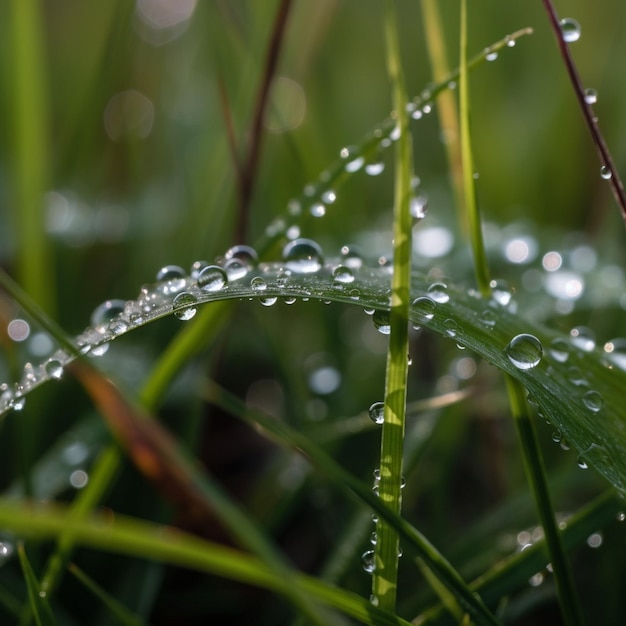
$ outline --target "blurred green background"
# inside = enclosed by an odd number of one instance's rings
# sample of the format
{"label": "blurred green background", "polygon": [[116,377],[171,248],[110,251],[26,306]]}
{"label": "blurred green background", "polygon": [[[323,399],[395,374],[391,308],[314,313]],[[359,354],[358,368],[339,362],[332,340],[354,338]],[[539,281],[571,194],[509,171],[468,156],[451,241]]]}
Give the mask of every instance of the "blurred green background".
{"label": "blurred green background", "polygon": [[[224,111],[229,110],[240,157],[245,152],[277,1],[53,0],[38,2],[14,0],[0,5],[0,262],[70,334],[84,329],[95,306],[110,298],[131,299],[166,263],[189,267],[196,259],[214,260],[235,243],[254,244],[269,223],[349,145],[354,144],[390,113],[390,99],[382,32],[382,4],[379,0],[294,2],[270,99],[246,242],[236,241],[237,181]],[[614,266],[618,289],[622,289],[624,228],[585,127],[540,2],[476,1],[469,4],[471,54],[525,26],[535,31],[471,74],[472,123],[481,208],[486,221],[531,233],[537,242],[536,265],[544,252],[583,243],[592,245]],[[248,401],[308,428],[360,412],[383,395],[385,341],[360,311],[315,303],[271,310],[242,302],[233,309],[230,328],[208,357],[220,381]],[[194,433],[201,457],[280,539],[301,566],[314,570],[343,529],[349,507],[326,485],[281,458],[272,466],[266,444],[229,425],[227,419],[209,412],[197,398],[197,369],[189,368],[171,389],[163,413],[173,431]],[[471,521],[525,488],[500,383],[491,370],[479,362],[477,380],[491,392],[470,404],[444,413],[412,488],[409,476],[406,500],[421,503],[409,511],[437,544],[468,528]],[[572,47],[584,84],[599,91],[596,113],[619,170],[626,173],[626,83],[622,78],[626,53],[626,5],[616,0],[560,2],[557,10],[580,21],[583,35]],[[392,196],[391,154],[385,153],[386,170],[377,178],[358,173],[341,190],[324,218],[305,222],[301,235],[319,240],[330,257],[344,244],[357,242],[370,260],[389,252]],[[413,125],[415,170],[429,198],[428,224],[445,224],[456,231],[454,202],[436,111]],[[140,596],[148,608],[159,606],[163,623],[191,623],[205,610],[241,611],[239,590],[206,592],[206,581],[169,574],[172,584]],[[31,455],[37,459],[66,428],[73,428],[90,405],[70,380],[36,393],[24,414],[34,425]],[[469,363],[455,348],[425,333],[416,344],[410,394],[412,400],[462,387]],[[170,318],[137,331],[111,348],[109,366],[128,387],[137,388],[181,323]],[[431,80],[419,2],[400,2],[397,7],[409,94],[417,95]],[[561,470],[556,508],[576,507],[604,486],[589,472],[584,474],[551,442],[549,429],[543,429],[550,469]],[[626,333],[622,309],[613,302],[599,313],[588,299],[564,317],[542,310],[540,315],[554,327],[593,322],[608,338]],[[149,518],[157,508],[132,468],[125,468],[125,480],[112,497],[111,506]],[[350,468],[369,481],[379,440],[368,431],[335,448]],[[596,576],[606,595],[597,623],[625,609],[615,582],[626,573],[612,562]],[[90,556],[125,601],[133,602],[136,581],[148,575],[136,563],[117,581],[110,558]],[[458,54],[458,1],[440,0],[449,59],[454,68]],[[0,365],[2,380],[10,380],[17,364],[37,357],[25,347],[9,346]],[[505,522],[513,531],[533,524],[532,508],[525,501],[518,516]],[[347,584],[366,594],[369,582],[356,564]],[[3,449],[12,448],[18,428],[11,417],[1,435]],[[530,299],[518,273],[510,276],[524,307]],[[306,496],[283,503],[299,485],[299,476],[309,481]],[[185,622],[170,617],[183,602],[194,608]],[[334,384],[318,387],[311,376],[325,368]],[[5,488],[15,480],[13,459],[4,459]],[[20,313],[12,303],[2,300],[2,320]],[[471,272],[463,265],[455,279],[472,284]],[[590,600],[596,587],[583,575]],[[259,623],[276,623],[270,609]],[[610,545],[624,553],[623,536]],[[598,559],[583,553],[580,562]]]}

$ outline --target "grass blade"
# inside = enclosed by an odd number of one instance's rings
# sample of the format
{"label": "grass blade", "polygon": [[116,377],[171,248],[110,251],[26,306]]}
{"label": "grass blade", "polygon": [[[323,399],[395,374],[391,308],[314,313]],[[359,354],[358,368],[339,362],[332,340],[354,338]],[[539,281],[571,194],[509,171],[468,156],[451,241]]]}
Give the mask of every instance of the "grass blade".
{"label": "grass blade", "polygon": [[23,544],[18,544],[18,553],[20,562],[27,586],[29,602],[29,608],[33,615],[38,626],[56,626],[57,622],[50,608],[45,592],[43,592],[28,560]]}

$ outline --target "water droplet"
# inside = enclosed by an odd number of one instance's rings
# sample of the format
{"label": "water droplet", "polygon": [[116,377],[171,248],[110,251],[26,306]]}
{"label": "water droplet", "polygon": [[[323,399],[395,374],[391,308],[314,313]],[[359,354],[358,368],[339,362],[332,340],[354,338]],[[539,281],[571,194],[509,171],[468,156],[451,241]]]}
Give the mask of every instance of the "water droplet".
{"label": "water droplet", "polygon": [[505,307],[509,305],[511,301],[513,293],[512,290],[507,282],[503,280],[490,280],[490,286],[492,290],[492,299],[500,305]]}
{"label": "water droplet", "polygon": [[559,23],[563,40],[568,43],[571,43],[579,40],[581,35],[581,28],[579,22],[572,18],[563,18]]}
{"label": "water droplet", "polygon": [[216,265],[208,265],[201,270],[198,275],[197,278],[198,287],[207,292],[215,292],[221,290],[226,284],[228,279],[227,272],[222,268]]}
{"label": "water droplet", "polygon": [[99,357],[104,355],[109,349],[110,345],[107,341],[98,345],[93,346],[89,352],[91,356]]}
{"label": "water droplet", "polygon": [[447,284],[440,282],[436,282],[429,286],[427,290],[428,297],[432,300],[437,303],[443,304],[449,302],[449,295],[447,292]]}
{"label": "water droplet", "polygon": [[608,166],[604,165],[602,165],[600,169],[600,174],[603,180],[608,180],[612,178],[612,174],[611,170]]}
{"label": "water droplet", "polygon": [[164,293],[174,293],[184,288],[186,273],[182,267],[175,265],[168,265],[163,267],[157,272],[156,277],[157,282],[163,282],[167,283],[167,288]]}
{"label": "water droplet", "polygon": [[323,193],[321,197],[322,201],[326,204],[333,204],[336,200],[337,197],[335,192],[332,190],[328,190]]}
{"label": "water droplet", "polygon": [[376,545],[377,541],[377,533],[374,531],[373,531],[370,536],[370,542],[372,545]]}
{"label": "water droplet", "polygon": [[257,276],[253,278],[252,279],[250,284],[253,290],[258,291],[263,291],[267,289],[267,284],[265,280],[261,277]]}
{"label": "water droplet", "polygon": [[557,430],[553,432],[551,437],[552,437],[553,442],[558,443],[560,443],[562,439],[562,435],[561,431]]}
{"label": "water droplet", "polygon": [[590,390],[585,393],[583,397],[583,402],[586,407],[591,411],[595,413],[601,411],[603,404],[603,397],[599,392],[594,390]]}
{"label": "water droplet", "polygon": [[372,318],[375,327],[380,333],[385,335],[389,335],[391,331],[390,320],[390,313],[385,310],[376,310],[373,314]]}
{"label": "water droplet", "polygon": [[198,260],[192,263],[190,271],[190,275],[192,279],[197,280],[199,275],[202,270],[210,264],[208,261],[202,260]]}
{"label": "water droplet", "polygon": [[541,343],[535,336],[528,334],[520,334],[513,338],[507,346],[505,350],[508,357],[511,362],[517,369],[524,370],[532,369],[540,363],[543,353],[543,349]]}
{"label": "water droplet", "polygon": [[63,367],[62,362],[55,358],[51,358],[45,363],[44,367],[46,374],[52,379],[58,380],[62,377],[63,373]]}
{"label": "water droplet", "polygon": [[175,296],[172,304],[174,315],[179,319],[183,321],[187,321],[193,318],[197,314],[197,309],[194,305],[198,302],[196,296],[188,292],[182,292]]}
{"label": "water droplet", "polygon": [[242,260],[238,258],[232,258],[225,261],[223,268],[226,273],[228,280],[233,281],[243,278],[247,275],[251,268]]}
{"label": "water droplet", "polygon": [[549,352],[553,359],[560,363],[564,363],[568,360],[570,351],[570,347],[567,341],[561,338],[556,338],[551,341],[550,345]]}
{"label": "water droplet", "polygon": [[365,167],[365,171],[367,175],[374,176],[378,176],[383,172],[385,168],[385,164],[381,160],[381,162],[372,163],[368,163]]}
{"label": "water droplet", "polygon": [[384,402],[374,402],[370,407],[368,411],[370,419],[376,424],[380,425],[384,423]]}
{"label": "water droplet", "polygon": [[425,218],[428,207],[428,197],[425,192],[421,192],[411,198],[409,205],[409,210],[411,215],[414,220],[421,220]]}
{"label": "water droplet", "polygon": [[595,334],[592,330],[584,326],[579,326],[571,329],[570,332],[570,340],[573,345],[586,352],[590,352],[593,351],[596,345]]}
{"label": "water droplet", "polygon": [[325,216],[326,212],[326,206],[322,203],[313,203],[309,209],[310,213],[313,217],[321,217]]}
{"label": "water droplet", "polygon": [[587,545],[591,548],[596,549],[602,546],[603,541],[603,537],[601,533],[597,532],[590,535],[587,539]]}
{"label": "water droplet", "polygon": [[322,267],[323,259],[322,251],[319,245],[315,241],[308,239],[300,238],[290,242],[283,248],[282,257],[286,268],[298,274],[313,273],[317,271]]}
{"label": "water droplet", "polygon": [[615,338],[606,343],[603,348],[607,359],[611,365],[615,365],[620,369],[626,371],[626,338]]}
{"label": "water droplet", "polygon": [[446,330],[446,334],[450,337],[455,337],[458,331],[458,325],[456,321],[452,319],[446,319],[444,322],[444,326]]}
{"label": "water droplet", "polygon": [[485,325],[489,327],[495,326],[496,322],[496,314],[491,309],[487,309],[482,312],[481,317],[481,322]]}
{"label": "water droplet", "polygon": [[598,95],[596,90],[592,88],[587,88],[584,92],[584,98],[586,103],[592,105],[590,104],[595,104],[597,101]]}
{"label": "water droplet", "polygon": [[588,467],[588,465],[582,456],[579,456],[577,460],[577,464],[580,469],[587,469]]}
{"label": "water droplet", "polygon": [[121,313],[124,311],[125,301],[118,299],[111,299],[113,300],[108,300],[99,305],[92,313],[91,318],[91,326],[105,326]]}
{"label": "water droplet", "polygon": [[418,322],[423,323],[433,319],[436,307],[435,301],[429,297],[422,296],[414,300],[412,304],[412,308],[414,312]]}
{"label": "water droplet", "polygon": [[302,208],[300,202],[294,199],[293,199],[288,202],[287,209],[289,214],[293,216],[296,216],[300,215]]}
{"label": "water droplet", "polygon": [[358,172],[364,164],[366,160],[362,157],[358,157],[346,163],[345,168],[346,172],[351,173]]}
{"label": "water droplet", "polygon": [[495,61],[498,57],[498,52],[496,51],[489,51],[485,56],[485,60],[489,62]]}
{"label": "water droplet", "polygon": [[352,283],[355,279],[354,275],[351,269],[342,265],[338,265],[333,272],[333,282],[337,285],[342,285]]}
{"label": "water droplet", "polygon": [[622,522],[624,522],[626,519],[626,513],[622,512],[618,512],[618,513],[616,516],[617,521]]}
{"label": "water droplet", "polygon": [[262,305],[267,307],[272,306],[277,302],[278,298],[276,297],[266,297],[264,298],[260,298],[259,301]]}
{"label": "water droplet", "polygon": [[238,244],[228,249],[224,255],[225,261],[236,258],[243,262],[252,270],[258,264],[258,254],[253,247],[241,244]]}
{"label": "water droplet", "polygon": [[363,262],[362,256],[359,250],[355,246],[351,245],[344,245],[341,249],[341,258],[343,265],[351,269],[358,269],[362,266]]}
{"label": "water droplet", "polygon": [[375,570],[375,552],[372,550],[368,550],[362,554],[361,561],[363,570],[367,573],[372,574]]}

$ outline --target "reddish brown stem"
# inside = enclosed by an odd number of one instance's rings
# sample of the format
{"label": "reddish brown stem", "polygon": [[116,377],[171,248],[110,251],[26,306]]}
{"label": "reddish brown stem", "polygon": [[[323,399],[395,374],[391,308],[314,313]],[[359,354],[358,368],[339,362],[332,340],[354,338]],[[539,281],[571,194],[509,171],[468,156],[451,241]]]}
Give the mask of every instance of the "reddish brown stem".
{"label": "reddish brown stem", "polygon": [[592,107],[585,97],[585,90],[570,52],[568,43],[564,39],[561,30],[558,16],[551,0],[542,0],[553,31],[556,37],[558,46],[575,93],[599,156],[602,165],[610,175],[608,181],[623,218],[626,224],[626,196],[623,184],[615,166],[610,152],[605,142]]}

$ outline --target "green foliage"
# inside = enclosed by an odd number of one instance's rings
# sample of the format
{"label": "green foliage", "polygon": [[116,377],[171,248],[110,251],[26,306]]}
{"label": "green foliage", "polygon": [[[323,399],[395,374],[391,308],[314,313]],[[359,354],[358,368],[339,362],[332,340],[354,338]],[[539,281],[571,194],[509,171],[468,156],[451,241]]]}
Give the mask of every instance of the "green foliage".
{"label": "green foliage", "polygon": [[[54,11],[34,1],[5,8],[2,76],[10,100],[0,102],[12,143],[0,146],[1,164],[0,267],[0,399],[3,488],[0,507],[0,619],[42,624],[120,623],[347,623],[348,618],[365,624],[532,623],[560,609],[566,623],[607,623],[626,613],[619,581],[626,574],[623,535],[626,454],[623,226],[577,119],[545,16],[527,6],[491,7],[491,20],[461,17],[461,68],[446,75],[445,58],[457,57],[457,2],[424,3],[430,48],[438,83],[430,82],[427,55],[415,41],[423,17],[414,6],[362,2],[358,11],[343,3],[188,3],[194,14],[149,13],[154,2],[101,2],[90,9],[70,0]],[[601,81],[601,63],[612,63],[607,42],[624,51],[621,37],[592,30],[623,9],[608,1],[602,8],[576,5],[584,36],[571,46],[585,78]],[[610,144],[618,144],[619,117],[626,91],[612,82],[598,85],[600,123]],[[366,408],[384,399],[384,425],[374,424]],[[464,194],[459,193],[455,158],[464,160]],[[250,233],[250,242],[232,240],[234,231]],[[447,99],[437,127],[438,96]],[[461,115],[453,113],[457,82]]]}

